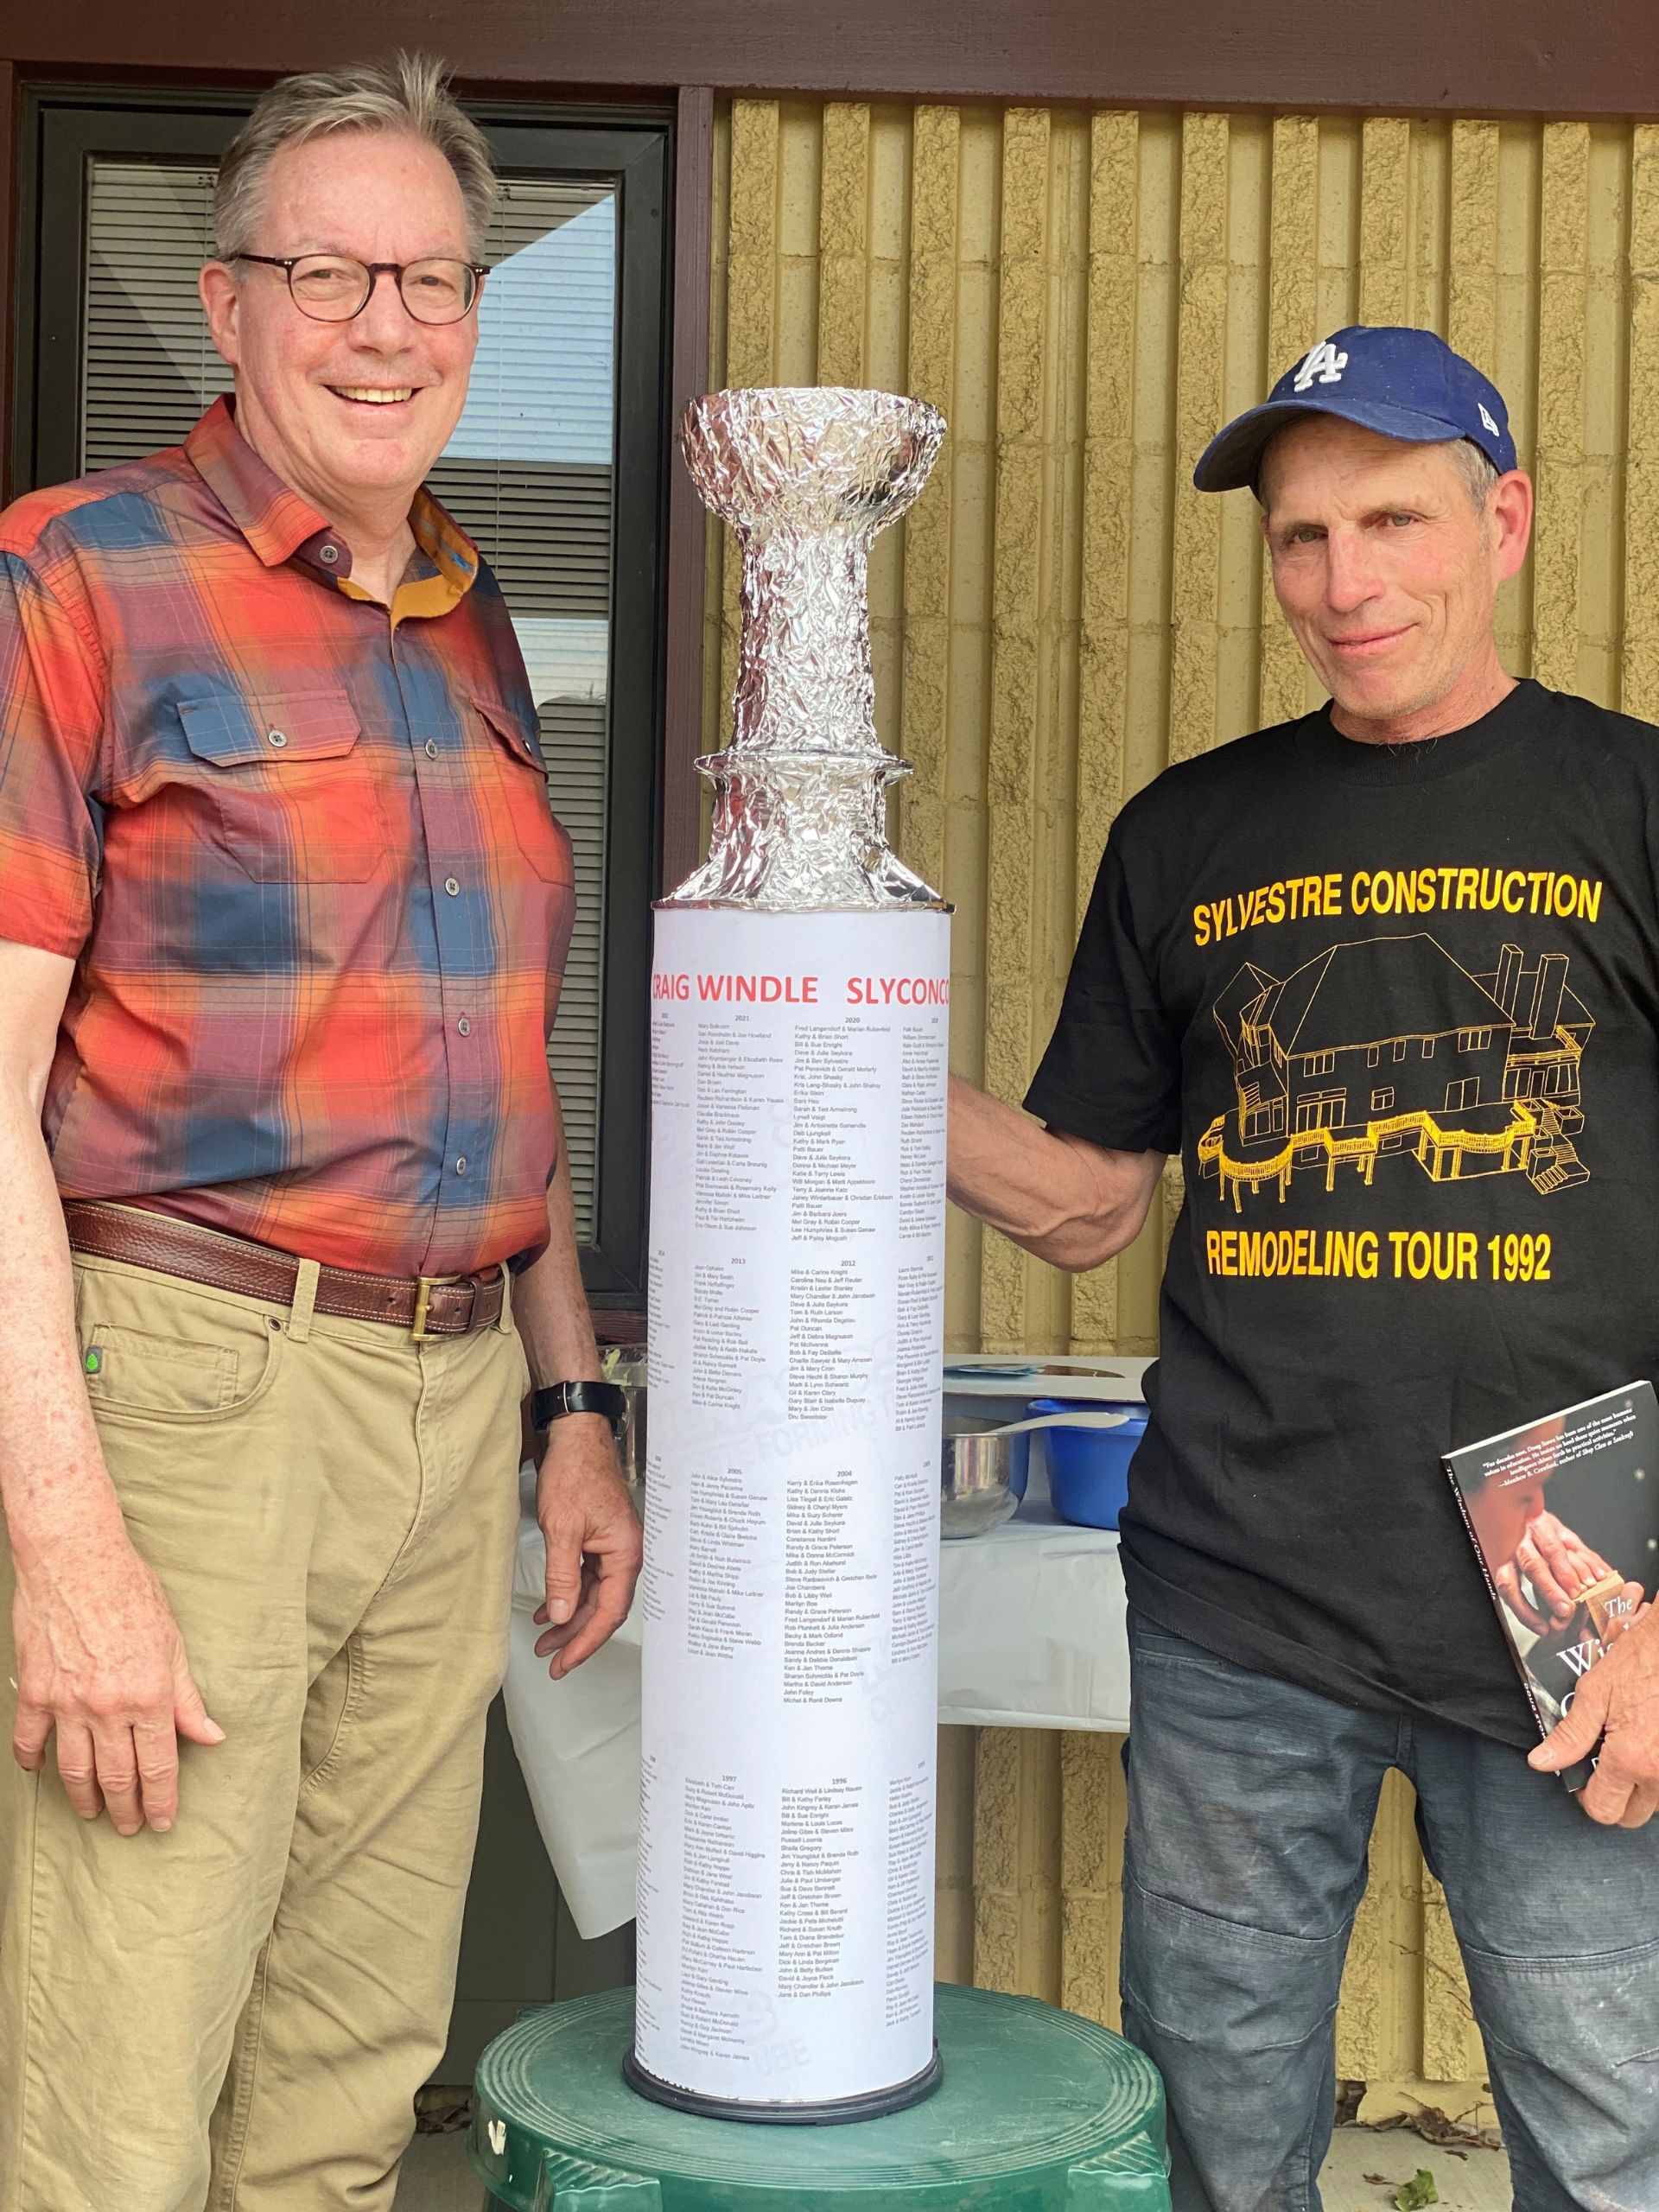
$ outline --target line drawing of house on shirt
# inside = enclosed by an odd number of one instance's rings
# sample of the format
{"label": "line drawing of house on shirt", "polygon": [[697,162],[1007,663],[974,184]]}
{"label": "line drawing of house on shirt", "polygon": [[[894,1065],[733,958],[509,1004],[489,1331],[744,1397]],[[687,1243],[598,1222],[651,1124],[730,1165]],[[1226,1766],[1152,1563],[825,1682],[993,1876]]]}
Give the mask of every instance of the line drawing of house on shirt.
{"label": "line drawing of house on shirt", "polygon": [[1567,983],[1568,957],[1542,953],[1529,966],[1521,947],[1505,943],[1491,973],[1471,975],[1427,932],[1338,943],[1281,980],[1247,961],[1219,995],[1211,1010],[1234,1062],[1235,1103],[1206,1128],[1197,1147],[1201,1177],[1217,1179],[1219,1198],[1242,1211],[1243,1197],[1274,1184],[1282,1202],[1294,1175],[1318,1169],[1328,1192],[1345,1168],[1370,1187],[1379,1159],[1408,1154],[1436,1182],[1499,1173],[1522,1173],[1546,1197],[1590,1179],[1573,1141],[1584,1128],[1579,1070],[1594,1021]]}

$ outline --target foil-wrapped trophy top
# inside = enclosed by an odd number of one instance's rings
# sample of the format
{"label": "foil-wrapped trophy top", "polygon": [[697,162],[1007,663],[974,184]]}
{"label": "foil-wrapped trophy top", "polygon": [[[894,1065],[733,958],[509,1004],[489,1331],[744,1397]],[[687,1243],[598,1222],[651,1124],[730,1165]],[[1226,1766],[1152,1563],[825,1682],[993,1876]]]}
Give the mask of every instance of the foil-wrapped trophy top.
{"label": "foil-wrapped trophy top", "polygon": [[686,464],[704,502],[738,531],[742,548],[741,626],[731,746],[698,763],[715,785],[709,859],[673,893],[670,904],[739,905],[772,912],[942,905],[941,896],[901,864],[886,842],[886,791],[909,766],[884,749],[875,733],[867,592],[868,547],[877,531],[904,512],[925,486],[945,431],[944,417],[924,401],[879,391],[817,387],[723,391],[693,402],[681,428]]}

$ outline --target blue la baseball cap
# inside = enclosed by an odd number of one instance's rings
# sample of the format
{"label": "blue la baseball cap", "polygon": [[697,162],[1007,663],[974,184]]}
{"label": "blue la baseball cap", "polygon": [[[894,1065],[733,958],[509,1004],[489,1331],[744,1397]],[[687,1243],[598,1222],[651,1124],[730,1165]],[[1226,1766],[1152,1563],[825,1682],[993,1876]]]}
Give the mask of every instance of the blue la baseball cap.
{"label": "blue la baseball cap", "polygon": [[1266,402],[1239,416],[1212,439],[1193,470],[1193,483],[1202,492],[1257,486],[1262,455],[1269,439],[1286,423],[1308,414],[1334,415],[1383,435],[1414,443],[1469,439],[1504,474],[1518,466],[1505,403],[1493,384],[1432,332],[1413,327],[1353,327],[1344,328],[1316,345],[1275,383]]}

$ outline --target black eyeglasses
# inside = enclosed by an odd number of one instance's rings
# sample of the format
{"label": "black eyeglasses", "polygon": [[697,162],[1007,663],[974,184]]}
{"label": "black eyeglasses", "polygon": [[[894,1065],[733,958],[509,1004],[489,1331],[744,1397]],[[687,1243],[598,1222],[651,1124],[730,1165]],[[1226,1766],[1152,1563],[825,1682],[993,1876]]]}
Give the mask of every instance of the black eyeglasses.
{"label": "black eyeglasses", "polygon": [[473,308],[486,267],[443,257],[424,257],[410,264],[365,264],[346,257],[320,253],[283,258],[244,252],[230,257],[283,270],[294,303],[309,318],[327,322],[351,321],[368,304],[379,273],[392,274],[405,308],[419,322],[438,325],[460,321]]}

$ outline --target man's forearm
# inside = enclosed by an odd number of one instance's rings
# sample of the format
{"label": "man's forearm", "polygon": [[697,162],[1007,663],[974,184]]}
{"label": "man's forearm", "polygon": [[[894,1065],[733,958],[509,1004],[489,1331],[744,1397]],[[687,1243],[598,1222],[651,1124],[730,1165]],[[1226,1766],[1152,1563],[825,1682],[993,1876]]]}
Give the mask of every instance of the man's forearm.
{"label": "man's forearm", "polygon": [[599,1360],[581,1274],[563,1120],[555,1087],[554,1105],[558,1166],[548,1192],[549,1238],[545,1249],[513,1283],[513,1311],[536,1384],[599,1378]]}
{"label": "man's forearm", "polygon": [[[535,1648],[557,1679],[579,1665],[610,1636],[626,1616],[641,1560],[639,1522],[621,1478],[608,1427],[598,1414],[580,1414],[556,1420],[549,1433],[537,1480],[537,1516],[546,1547],[545,1604],[536,1618],[547,1624]],[[515,1285],[514,1307],[534,1382],[538,1384],[598,1379],[599,1361],[580,1272],[562,1117],[554,1090],[559,1166],[549,1190],[548,1246]]]}
{"label": "man's forearm", "polygon": [[1161,1155],[1115,1153],[1047,1131],[1030,1116],[952,1077],[949,1109],[948,1187],[951,1200],[1038,1257],[1074,1272],[1098,1266],[1132,1243],[1142,1224],[1162,1164]]}
{"label": "man's forearm", "polygon": [[0,1084],[0,1488],[14,1556],[25,1570],[60,1541],[85,1541],[90,1534],[123,1532],[122,1516],[104,1462],[78,1357],[71,1265],[61,1208],[40,1126],[38,1103],[29,1086],[13,1078]]}

